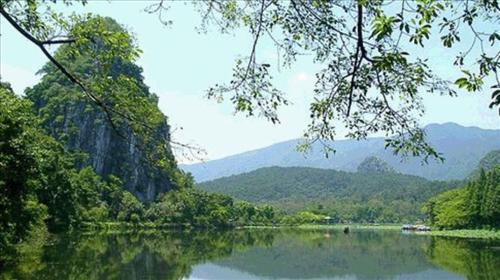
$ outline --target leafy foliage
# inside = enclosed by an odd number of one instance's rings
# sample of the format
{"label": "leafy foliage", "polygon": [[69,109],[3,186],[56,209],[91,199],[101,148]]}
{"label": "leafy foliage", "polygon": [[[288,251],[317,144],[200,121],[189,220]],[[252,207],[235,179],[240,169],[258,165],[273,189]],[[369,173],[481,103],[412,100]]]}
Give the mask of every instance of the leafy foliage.
{"label": "leafy foliage", "polygon": [[150,206],[146,214],[148,219],[156,223],[165,224],[187,224],[200,227],[228,227],[238,225],[254,225],[271,224],[274,222],[275,214],[273,208],[266,206],[260,207],[256,207],[246,202],[235,202],[230,196],[219,194],[211,194],[191,188],[187,188],[179,191],[175,191],[167,193],[157,202]]}
{"label": "leafy foliage", "polygon": [[[297,1],[262,0],[258,1],[210,0],[193,2],[201,13],[203,29],[214,23],[223,32],[244,28],[252,35],[253,41],[248,56],[237,58],[232,80],[227,84],[217,84],[208,90],[208,96],[221,101],[226,97],[232,102],[236,111],[250,115],[259,114],[274,123],[279,122],[278,108],[289,103],[284,93],[273,86],[271,64],[257,59],[260,43],[267,39],[274,43],[284,66],[291,66],[299,55],[310,54],[314,61],[324,67],[316,75],[315,99],[310,105],[311,121],[304,134],[307,140],[300,148],[307,149],[313,142],[334,139],[338,125],[344,125],[348,131],[347,136],[353,139],[365,139],[369,134],[381,132],[388,136],[386,145],[402,156],[420,156],[426,163],[430,157],[440,160],[444,157],[426,141],[425,133],[419,128],[418,121],[424,112],[422,92],[456,95],[455,87],[471,92],[480,92],[485,83],[490,83],[493,92],[490,107],[498,107],[500,100],[498,71],[500,54],[497,47],[500,37],[497,31],[490,28],[498,21],[500,8],[497,0],[473,1],[430,0],[408,1]],[[109,32],[101,20],[88,23],[88,16],[65,16],[54,11],[52,1],[3,0],[0,6],[2,14],[21,34],[38,46],[57,68],[113,121],[119,122],[124,119],[136,135],[142,135],[155,127],[155,120],[143,116],[144,107],[134,107],[120,99],[109,102],[107,94],[120,88],[119,92],[133,91],[138,85],[132,81],[115,77],[108,79],[108,70],[114,59],[135,60],[140,52],[125,32]],[[440,42],[446,51],[457,56],[452,66],[462,73],[453,83],[434,74],[428,64],[426,53],[418,50],[435,42]],[[57,57],[52,57],[45,47],[52,44],[69,44],[73,57],[90,55],[96,63],[95,76],[76,75],[67,69],[72,65],[60,64]],[[164,18],[168,0],[159,0],[145,9],[151,13],[157,13],[162,23],[171,24],[170,20]],[[58,1],[70,6],[75,2],[85,5],[87,0],[71,1]],[[96,42],[103,47],[103,52],[94,48]],[[325,152],[332,152],[331,147],[325,147]]]}
{"label": "leafy foliage", "polygon": [[42,175],[40,164],[44,158],[42,154],[44,147],[42,140],[48,140],[36,129],[31,126],[33,120],[30,110],[30,103],[15,96],[8,84],[0,83],[0,139],[0,248],[1,252],[10,250],[9,244],[20,242],[28,236],[28,232],[34,227],[40,225],[47,216],[47,209],[38,200],[35,195],[35,191],[40,185],[38,181]]}
{"label": "leafy foliage", "polygon": [[5,258],[10,259],[15,255],[15,246],[31,238],[31,233],[47,226],[49,230],[68,230],[88,224],[116,221],[135,223],[148,220],[158,223],[169,223],[173,224],[188,223],[197,226],[207,226],[211,227],[253,224],[268,224],[274,221],[274,210],[269,207],[256,207],[244,202],[233,203],[233,199],[227,196],[203,193],[192,189],[192,178],[181,173],[174,173],[173,178],[181,189],[168,193],[158,202],[148,206],[144,205],[133,195],[123,189],[122,182],[112,175],[104,179],[96,174],[90,166],[78,170],[74,168],[74,157],[66,151],[61,144],[37,127],[40,121],[33,113],[31,101],[15,96],[7,84],[1,83],[0,88],[0,181],[0,247],[2,251],[0,262]]}
{"label": "leafy foliage", "polygon": [[[142,81],[141,69],[133,64],[141,52],[136,45],[133,36],[124,28],[109,18],[94,16],[90,14],[66,16],[54,10],[55,1],[29,1],[8,0],[0,2],[0,11],[3,17],[22,35],[42,50],[50,62],[40,71],[46,74],[50,73],[55,79],[50,81],[71,87],[72,95],[69,99],[85,99],[92,109],[100,112],[104,118],[123,139],[143,149],[143,156],[162,167],[169,168],[175,165],[171,159],[170,143],[174,143],[167,134],[158,136],[158,128],[164,125],[165,120],[163,114],[156,108],[157,97],[151,94],[144,94],[147,90]],[[78,1],[59,1],[66,5],[79,4],[87,4],[86,0]],[[51,45],[62,45],[54,55],[46,48]],[[126,137],[127,133],[131,133],[139,140],[135,142]]]}
{"label": "leafy foliage", "polygon": [[[79,129],[76,117],[68,118],[67,113],[69,107],[75,110],[83,105],[85,109],[84,113],[89,116],[95,115],[95,126],[111,126],[116,134],[121,135],[121,140],[141,150],[141,156],[160,167],[165,169],[174,168],[175,164],[170,148],[167,144],[170,135],[161,133],[166,126],[166,119],[157,106],[158,97],[150,92],[144,81],[141,68],[133,63],[137,55],[133,37],[121,26],[112,19],[98,16],[88,16],[73,25],[69,33],[71,37],[86,38],[85,44],[81,45],[77,44],[63,45],[55,52],[54,57],[70,71],[76,75],[87,77],[85,81],[87,88],[92,89],[93,96],[108,107],[120,108],[119,113],[111,109],[103,112],[101,106],[87,96],[78,85],[74,83],[51,62],[47,63],[39,72],[44,75],[41,82],[26,92],[28,98],[34,102],[42,121],[42,125],[52,135],[61,141],[70,142]],[[92,30],[99,30],[101,33],[92,33]],[[90,34],[81,35],[82,31]]]}
{"label": "leafy foliage", "polygon": [[[315,141],[334,140],[338,126],[344,126],[348,131],[347,136],[354,139],[364,139],[371,133],[381,132],[390,137],[385,143],[397,153],[404,156],[421,156],[425,162],[430,158],[444,158],[426,140],[425,135],[418,125],[418,120],[424,113],[422,98],[424,93],[437,93],[455,96],[457,88],[472,92],[480,92],[486,82],[492,84],[493,93],[490,108],[498,106],[500,98],[498,70],[500,55],[498,44],[500,36],[493,27],[499,20],[500,8],[497,0],[477,1],[366,1],[362,0],[354,1],[276,1],[272,0],[250,1],[229,1],[210,0],[195,3],[202,13],[203,27],[213,24],[223,32],[247,29],[254,40],[247,57],[239,58],[230,85],[217,85],[209,90],[209,96],[221,100],[226,96],[234,105],[235,111],[250,114],[259,110],[274,123],[277,119],[276,108],[287,103],[286,96],[280,95],[267,76],[263,78],[261,69],[271,69],[270,61],[256,59],[260,42],[268,40],[276,46],[280,60],[285,67],[290,66],[300,55],[307,54],[317,63],[323,67],[316,75],[315,99],[310,105],[311,121],[305,132],[306,148]],[[424,47],[440,47],[435,42],[441,43],[444,50],[456,56],[455,61],[448,62],[462,74],[454,81],[443,80],[430,69]]]}
{"label": "leafy foliage", "polygon": [[324,218],[327,216],[317,214],[310,212],[306,211],[302,211],[302,212],[295,213],[294,215],[290,215],[284,216],[282,220],[281,221],[282,224],[289,225],[298,225],[307,224],[324,223]]}

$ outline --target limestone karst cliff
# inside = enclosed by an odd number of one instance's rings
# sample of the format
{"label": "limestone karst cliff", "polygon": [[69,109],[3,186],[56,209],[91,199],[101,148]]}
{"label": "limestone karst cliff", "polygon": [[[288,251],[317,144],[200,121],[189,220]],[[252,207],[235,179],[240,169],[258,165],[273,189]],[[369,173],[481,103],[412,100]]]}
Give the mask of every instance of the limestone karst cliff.
{"label": "limestone karst cliff", "polygon": [[[95,91],[105,103],[126,114],[132,116],[136,123],[118,114],[111,115],[113,126],[108,114],[90,100],[78,86],[71,82],[53,64],[47,63],[39,73],[43,75],[41,81],[32,88],[26,90],[26,96],[33,102],[36,112],[41,120],[41,126],[49,134],[64,144],[67,150],[75,154],[77,167],[91,166],[101,176],[113,175],[121,179],[125,189],[131,192],[140,200],[144,202],[152,201],[161,193],[173,188],[173,174],[178,171],[175,159],[168,144],[170,135],[167,119],[158,108],[157,103],[158,97],[150,92],[144,81],[141,68],[132,61],[116,57],[108,67],[100,69],[99,64],[92,56],[79,55],[75,58],[69,50],[70,46],[62,46],[55,52],[58,59],[79,77],[91,77],[86,82],[88,88]],[[127,31],[111,19],[104,19],[111,30]],[[139,122],[148,123],[148,129],[143,128]]]}
{"label": "limestone karst cliff", "polygon": [[388,173],[395,172],[393,168],[386,162],[374,156],[370,156],[366,158],[357,166],[357,171],[363,173]]}
{"label": "limestone karst cliff", "polygon": [[[158,194],[171,190],[170,171],[156,166],[146,158],[140,146],[135,146],[139,141],[132,131],[127,129],[122,129],[120,135],[115,132],[103,113],[96,108],[89,110],[85,101],[70,103],[61,107],[65,115],[58,115],[47,119],[44,126],[50,134],[63,142],[68,150],[80,154],[77,161],[77,167],[82,168],[89,165],[93,167],[96,173],[102,176],[113,175],[121,179],[126,190],[130,191],[140,200],[144,202],[152,201]],[[155,142],[159,142],[169,138],[169,127],[165,119],[162,125],[157,129]],[[36,103],[38,111],[43,111],[46,105],[40,102]]]}

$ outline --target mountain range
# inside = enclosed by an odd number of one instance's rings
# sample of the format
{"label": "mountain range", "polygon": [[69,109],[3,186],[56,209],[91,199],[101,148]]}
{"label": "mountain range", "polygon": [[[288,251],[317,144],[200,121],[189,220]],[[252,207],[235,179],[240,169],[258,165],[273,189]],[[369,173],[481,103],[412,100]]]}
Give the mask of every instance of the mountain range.
{"label": "mountain range", "polygon": [[353,140],[339,140],[328,143],[337,151],[326,159],[320,144],[314,144],[310,152],[305,154],[296,151],[297,145],[301,143],[302,139],[295,139],[279,143],[263,148],[242,153],[211,161],[180,166],[183,170],[191,172],[197,182],[201,182],[251,171],[264,167],[276,166],[285,167],[291,167],[295,166],[334,169],[342,171],[355,171],[359,164],[368,157],[374,156],[386,162],[400,173],[419,176],[433,180],[464,179],[476,168],[481,158],[491,151],[500,149],[500,129],[484,129],[476,127],[466,127],[453,123],[427,125],[424,129],[426,133],[427,141],[439,152],[445,157],[444,162],[430,160],[428,164],[424,164],[420,158],[412,158],[404,159],[393,154],[391,150],[385,149],[384,137],[377,137],[359,141]]}

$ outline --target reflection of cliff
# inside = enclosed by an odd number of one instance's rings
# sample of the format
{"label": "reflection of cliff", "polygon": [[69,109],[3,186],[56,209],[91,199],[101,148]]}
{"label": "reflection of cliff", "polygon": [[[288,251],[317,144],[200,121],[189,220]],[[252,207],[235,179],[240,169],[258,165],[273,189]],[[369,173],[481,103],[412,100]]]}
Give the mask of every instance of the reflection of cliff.
{"label": "reflection of cliff", "polygon": [[495,280],[500,279],[500,242],[495,242],[491,241],[487,242],[470,241],[462,239],[436,238],[431,239],[433,240],[427,250],[428,256],[431,261],[438,266],[444,269],[464,275],[470,280],[480,279],[489,280]]}
{"label": "reflection of cliff", "polygon": [[286,278],[313,278],[343,276],[353,275],[360,279],[380,279],[390,278],[403,273],[414,273],[426,270],[433,267],[428,261],[422,248],[429,246],[428,238],[402,235],[398,232],[354,232],[348,236],[339,231],[333,231],[326,235],[324,231],[311,231],[309,232],[292,232],[284,233],[277,238],[272,248],[253,247],[246,251],[236,253],[229,259],[215,262],[220,265],[248,272],[261,277]]}

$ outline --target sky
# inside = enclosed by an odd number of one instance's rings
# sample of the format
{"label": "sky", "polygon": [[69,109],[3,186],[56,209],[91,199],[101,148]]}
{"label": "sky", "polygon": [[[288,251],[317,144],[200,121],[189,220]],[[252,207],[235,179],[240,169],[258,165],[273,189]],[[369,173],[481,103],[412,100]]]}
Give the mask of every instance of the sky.
{"label": "sky", "polygon": [[[302,57],[290,68],[282,68],[274,74],[274,83],[287,94],[292,104],[280,110],[281,125],[273,125],[262,118],[234,115],[230,102],[220,103],[205,98],[206,90],[217,83],[230,81],[235,59],[249,54],[252,37],[247,33],[239,30],[233,34],[221,34],[214,28],[205,33],[199,31],[200,17],[190,4],[181,1],[173,3],[167,15],[174,23],[169,26],[162,25],[156,16],[143,11],[148,5],[148,1],[90,1],[87,6],[76,5],[64,8],[63,12],[92,13],[113,17],[133,32],[143,53],[137,63],[144,69],[145,82],[159,97],[159,107],[168,117],[173,130],[173,138],[179,142],[198,145],[208,153],[203,160],[211,160],[270,145],[279,142],[301,137],[309,121],[309,103],[313,97],[314,77],[320,66],[313,63],[311,57]],[[423,97],[426,112],[421,121],[422,126],[433,123],[455,122],[462,125],[493,129],[500,129],[500,119],[496,110],[489,110],[490,93],[485,86],[485,92],[473,94],[459,91],[459,96],[454,98],[436,95],[427,95]],[[36,84],[40,77],[35,74],[47,60],[40,51],[12,28],[4,18],[0,18],[0,76],[3,81],[10,82],[15,92],[21,95],[26,87]],[[451,77],[450,63],[451,55],[439,47],[430,44],[424,49],[430,60],[430,65],[435,72],[444,78]],[[278,62],[278,56],[275,48],[270,44],[264,44],[259,51],[259,58],[275,66]],[[180,162],[189,162],[195,159],[181,158]],[[342,139],[342,131],[339,131],[338,139]]]}

